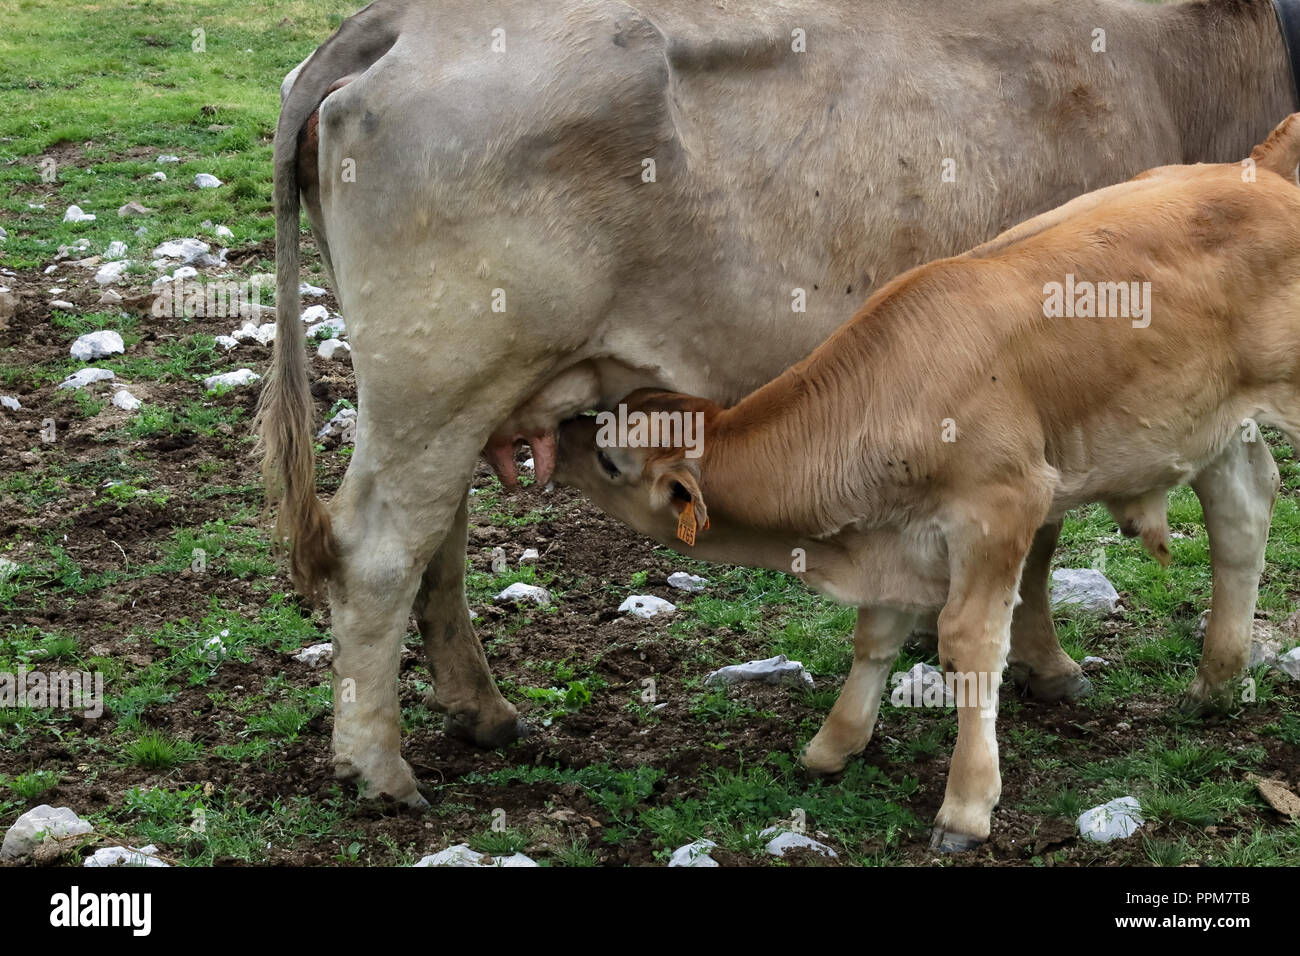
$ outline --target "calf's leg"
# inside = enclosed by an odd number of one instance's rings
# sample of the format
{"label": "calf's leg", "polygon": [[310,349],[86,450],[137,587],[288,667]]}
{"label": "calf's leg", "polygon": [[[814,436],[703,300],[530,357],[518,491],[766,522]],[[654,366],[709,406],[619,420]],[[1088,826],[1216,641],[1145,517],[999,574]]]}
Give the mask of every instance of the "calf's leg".
{"label": "calf's leg", "polygon": [[1036,533],[1022,573],[1020,588],[1020,601],[1012,617],[1009,660],[1011,677],[1036,698],[1049,701],[1078,699],[1091,693],[1092,689],[1079,664],[1061,649],[1054,625],[1050,603],[1049,582],[1051,561],[1063,523],[1058,520],[1043,525]]}
{"label": "calf's leg", "polygon": [[801,759],[804,766],[813,772],[830,774],[842,771],[848,758],[862,752],[870,741],[890,668],[897,656],[900,647],[915,624],[917,614],[885,607],[865,607],[859,608],[854,637],[854,658],[849,675],[826,721],[810,743]]}
{"label": "calf's leg", "polygon": [[423,574],[413,609],[435,685],[426,696],[427,706],[446,715],[446,732],[482,747],[498,747],[528,732],[515,707],[503,698],[492,677],[481,645],[474,631],[464,593],[464,578],[467,532],[468,494],[463,493],[449,532]]}
{"label": "calf's leg", "polygon": [[1247,665],[1259,581],[1263,568],[1273,504],[1280,484],[1278,469],[1265,442],[1233,440],[1223,454],[1197,476],[1191,484],[1201,502],[1209,540],[1213,583],[1212,604],[1198,672],[1184,697],[1183,706],[1186,710],[1225,709],[1233,704],[1233,680]]}
{"label": "calf's leg", "polygon": [[[992,811],[1000,797],[1001,787],[995,727],[999,685],[1009,650],[1011,621],[1023,564],[1046,507],[1047,495],[1007,490],[972,507],[966,520],[954,526],[948,535],[951,581],[948,599],[939,617],[939,658],[945,673],[981,692],[957,699],[958,735],[950,766],[945,796],[932,833],[930,848],[948,853],[969,849],[988,838]],[[1042,507],[1022,523],[1018,510],[1042,500]]]}

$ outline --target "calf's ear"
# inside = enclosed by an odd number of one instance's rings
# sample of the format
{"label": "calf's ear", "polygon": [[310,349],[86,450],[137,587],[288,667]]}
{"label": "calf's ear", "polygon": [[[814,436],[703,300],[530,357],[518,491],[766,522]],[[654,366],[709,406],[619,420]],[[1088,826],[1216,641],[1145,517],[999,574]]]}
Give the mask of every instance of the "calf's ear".
{"label": "calf's ear", "polygon": [[675,467],[666,472],[661,479],[666,487],[669,499],[679,516],[678,537],[689,545],[693,545],[697,529],[708,529],[709,523],[707,507],[695,473],[690,467],[683,464]]}

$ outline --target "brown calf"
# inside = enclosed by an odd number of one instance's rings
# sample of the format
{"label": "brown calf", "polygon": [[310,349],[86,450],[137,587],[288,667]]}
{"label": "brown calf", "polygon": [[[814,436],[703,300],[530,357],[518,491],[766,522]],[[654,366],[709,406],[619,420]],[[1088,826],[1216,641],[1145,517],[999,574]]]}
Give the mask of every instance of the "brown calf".
{"label": "brown calf", "polygon": [[[641,390],[627,397],[627,409],[649,414],[640,433],[614,435],[602,419],[576,418],[561,430],[557,479],[581,487],[607,510],[658,540],[705,559],[792,570],[812,587],[859,609],[853,666],[839,699],[803,757],[812,770],[835,772],[870,739],[889,668],[909,630],[936,614],[942,668],[982,692],[957,703],[959,732],[931,846],[956,851],[986,840],[1000,789],[995,723],[998,683],[1007,658],[1020,575],[1037,536],[1073,507],[1098,500],[1161,561],[1168,561],[1165,495],[1172,486],[1190,482],[1202,502],[1211,546],[1215,598],[1200,670],[1187,695],[1193,702],[1223,701],[1244,664],[1278,474],[1255,425],[1279,426],[1300,449],[1300,194],[1294,176],[1300,153],[1300,114],[1295,114],[1240,164],[1160,167],[1039,216],[966,254],[908,271],[875,293],[855,316],[806,359],[729,409],[688,395]],[[704,430],[699,447],[636,447],[683,413]]]}

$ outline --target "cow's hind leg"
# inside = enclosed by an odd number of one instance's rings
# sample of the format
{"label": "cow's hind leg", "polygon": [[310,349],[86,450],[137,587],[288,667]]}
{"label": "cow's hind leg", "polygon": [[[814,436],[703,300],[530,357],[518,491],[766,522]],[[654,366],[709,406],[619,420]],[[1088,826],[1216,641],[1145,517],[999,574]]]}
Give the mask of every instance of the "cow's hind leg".
{"label": "cow's hind leg", "polygon": [[1037,531],[1023,570],[1020,587],[1020,604],[1016,607],[1012,619],[1009,661],[1011,678],[1036,698],[1048,701],[1071,700],[1086,696],[1092,692],[1092,688],[1078,663],[1062,650],[1054,627],[1049,594],[1049,578],[1051,561],[1063,523],[1058,520],[1044,525]]}
{"label": "cow's hind leg", "polygon": [[859,608],[854,637],[854,658],[849,675],[826,721],[807,747],[802,759],[803,766],[817,773],[833,774],[842,771],[849,757],[862,752],[870,741],[890,668],[897,656],[900,647],[915,623],[917,614],[883,607]]}
{"label": "cow's hind leg", "polygon": [[446,715],[446,732],[482,747],[498,747],[528,732],[513,706],[502,697],[492,677],[482,647],[474,631],[465,598],[464,581],[468,503],[468,495],[463,495],[450,531],[425,570],[413,607],[435,685],[426,696],[427,706]]}
{"label": "cow's hind leg", "polygon": [[1263,569],[1272,508],[1280,483],[1278,470],[1265,441],[1233,441],[1224,453],[1194,479],[1192,485],[1201,502],[1209,539],[1213,582],[1212,606],[1197,675],[1183,699],[1184,710],[1228,709],[1233,701],[1232,680],[1247,664],[1260,576]]}

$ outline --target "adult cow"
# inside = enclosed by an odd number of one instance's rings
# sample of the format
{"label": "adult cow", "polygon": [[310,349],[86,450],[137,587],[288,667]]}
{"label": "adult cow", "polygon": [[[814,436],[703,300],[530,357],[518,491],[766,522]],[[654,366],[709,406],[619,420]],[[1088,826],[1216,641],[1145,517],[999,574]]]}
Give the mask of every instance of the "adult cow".
{"label": "adult cow", "polygon": [[[545,481],[558,420],[650,385],[732,402],[812,350],[882,281],[925,260],[955,253],[1079,193],[1163,164],[1240,158],[1298,103],[1286,47],[1271,0],[1204,0],[1160,8],[1116,0],[931,0],[921,9],[906,0],[737,0],[723,5],[686,0],[500,0],[380,0],[355,16],[286,79],[274,150],[279,335],[259,417],[269,495],[279,498],[279,535],[290,540],[293,581],[306,592],[327,584],[335,643],[335,771],[412,804],[423,799],[399,749],[398,650],[413,605],[449,728],[488,746],[516,733],[516,710],[496,691],[463,597],[467,484],[483,449],[510,480],[509,450],[518,435],[532,439],[539,481]],[[355,453],[328,510],[314,496],[313,419],[298,302],[300,190],[323,261],[349,325],[359,400]],[[1046,601],[1046,572],[1057,529],[1044,528],[1030,557],[1011,649],[1036,692],[1058,696],[1079,687],[1080,670],[1057,646]]]}

